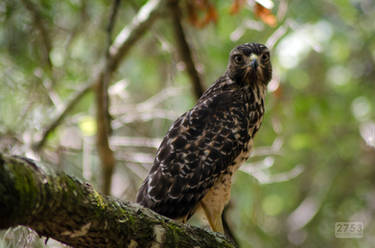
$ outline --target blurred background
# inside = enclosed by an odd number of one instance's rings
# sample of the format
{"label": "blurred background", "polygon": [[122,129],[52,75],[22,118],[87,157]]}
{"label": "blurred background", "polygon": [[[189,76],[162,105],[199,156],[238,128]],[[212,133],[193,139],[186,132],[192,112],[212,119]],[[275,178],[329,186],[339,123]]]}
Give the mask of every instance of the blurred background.
{"label": "blurred background", "polygon": [[[103,0],[70,0],[58,1],[36,0],[1,0],[0,5],[0,152],[29,156],[89,182],[101,191],[134,202],[137,190],[151,166],[158,145],[173,121],[194,105],[200,93],[224,73],[230,50],[242,42],[257,42],[266,44],[271,50],[274,76],[268,87],[265,120],[256,137],[253,155],[235,176],[231,201],[225,212],[227,222],[241,247],[375,247],[375,2],[371,0],[318,0],[314,1],[262,0],[182,0],[179,5],[164,7],[156,0],[107,1]],[[45,239],[24,228],[19,227],[0,232],[0,247],[63,247],[52,239],[45,245]],[[131,33],[131,23],[136,23],[142,9],[159,8],[162,14],[152,17],[140,34]],[[342,231],[336,222],[360,222],[362,238],[336,238]],[[116,52],[116,44],[129,33],[136,36],[136,41],[128,44],[117,65],[109,66]]]}

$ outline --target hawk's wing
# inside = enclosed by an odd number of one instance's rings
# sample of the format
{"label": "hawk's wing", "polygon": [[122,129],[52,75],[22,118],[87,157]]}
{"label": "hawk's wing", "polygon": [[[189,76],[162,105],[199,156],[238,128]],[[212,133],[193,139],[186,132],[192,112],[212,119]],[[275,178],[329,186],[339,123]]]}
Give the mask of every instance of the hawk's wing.
{"label": "hawk's wing", "polygon": [[178,118],[174,123],[163,140],[157,152],[151,171],[139,191],[137,197],[138,203],[170,218],[179,218],[191,214],[197,204],[213,185],[218,177],[234,160],[241,152],[241,143],[246,142],[248,123],[244,115],[246,111],[242,111],[244,103],[237,91],[223,91],[218,94],[202,99],[195,107]]}

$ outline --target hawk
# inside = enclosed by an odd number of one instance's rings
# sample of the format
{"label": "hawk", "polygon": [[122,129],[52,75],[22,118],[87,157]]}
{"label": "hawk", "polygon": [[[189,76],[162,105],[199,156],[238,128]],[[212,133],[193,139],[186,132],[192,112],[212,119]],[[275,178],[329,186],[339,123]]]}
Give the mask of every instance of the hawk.
{"label": "hawk", "polygon": [[232,176],[242,163],[248,159],[253,143],[254,136],[260,127],[264,112],[264,101],[267,85],[272,76],[272,68],[270,60],[270,52],[266,46],[256,43],[245,43],[234,48],[230,53],[228,66],[223,76],[219,77],[213,85],[205,91],[193,108],[179,117],[171,126],[157,151],[151,170],[137,193],[137,202],[145,207],[149,208],[160,214],[185,223],[200,206],[202,208],[213,231],[224,233],[221,217],[224,207],[229,202]]}

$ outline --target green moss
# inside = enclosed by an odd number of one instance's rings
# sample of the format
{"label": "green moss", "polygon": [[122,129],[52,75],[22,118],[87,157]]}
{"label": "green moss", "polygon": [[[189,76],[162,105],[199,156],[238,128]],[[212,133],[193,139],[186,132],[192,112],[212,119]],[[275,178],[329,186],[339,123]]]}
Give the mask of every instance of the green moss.
{"label": "green moss", "polygon": [[106,207],[105,201],[104,203],[102,196],[98,193],[98,192],[94,190],[93,192],[93,196],[94,196],[97,202],[97,206],[103,209],[107,208]]}
{"label": "green moss", "polygon": [[[12,170],[14,186],[19,195],[19,205],[18,211],[23,212],[27,211],[27,209],[33,209],[32,204],[35,204],[36,200],[39,190],[37,186],[37,181],[34,177],[27,165],[19,161],[19,163],[12,164],[9,168]],[[16,161],[12,161],[13,163]]]}

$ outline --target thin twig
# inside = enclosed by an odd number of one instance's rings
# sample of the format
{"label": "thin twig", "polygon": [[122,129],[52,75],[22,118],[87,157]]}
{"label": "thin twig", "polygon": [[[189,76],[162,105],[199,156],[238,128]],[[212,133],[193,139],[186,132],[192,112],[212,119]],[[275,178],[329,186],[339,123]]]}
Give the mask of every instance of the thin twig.
{"label": "thin twig", "polygon": [[254,148],[251,154],[251,157],[265,156],[274,155],[281,155],[281,150],[283,142],[281,138],[276,138],[271,146],[257,147]]}
{"label": "thin twig", "polygon": [[289,26],[289,22],[287,19],[281,26],[277,28],[267,40],[265,44],[270,49],[274,48],[273,47],[279,40],[288,30]]}
{"label": "thin twig", "polygon": [[297,165],[292,169],[288,171],[276,174],[271,174],[267,171],[254,169],[248,166],[246,167],[241,167],[240,170],[252,176],[261,184],[270,184],[288,181],[293,179],[300,175],[304,170],[304,167],[301,165]]}
{"label": "thin twig", "polygon": [[39,32],[41,37],[43,46],[42,45],[43,51],[43,57],[49,69],[52,71],[52,63],[49,56],[52,46],[51,47],[51,42],[48,31],[44,25],[42,16],[38,9],[36,7],[31,1],[27,0],[22,0],[23,3],[27,10],[31,13],[33,20],[35,26]]}
{"label": "thin twig", "polygon": [[121,127],[125,124],[132,123],[136,121],[140,121],[144,122],[156,119],[164,119],[168,120],[173,121],[179,116],[176,112],[172,111],[167,111],[163,109],[152,109],[152,110],[145,112],[140,112],[130,113],[117,118],[112,123],[113,129],[117,129]]}
{"label": "thin twig", "polygon": [[130,111],[139,112],[143,112],[152,111],[152,109],[156,108],[156,106],[172,98],[173,97],[180,96],[183,91],[186,87],[167,87],[157,93],[144,101],[136,104],[128,103],[123,105],[119,105],[115,107],[111,107],[111,113],[115,114],[116,115],[122,115],[127,113]]}
{"label": "thin twig", "polygon": [[112,114],[116,115],[116,117],[112,122],[112,128],[117,129],[129,123],[136,121],[147,121],[155,119],[165,119],[173,121],[179,116],[175,111],[171,111],[163,109],[156,108],[157,105],[170,98],[178,95],[184,88],[171,87],[167,87],[158,93],[149,98],[142,102],[135,105],[134,104],[120,105],[117,110],[112,108],[111,111]]}
{"label": "thin twig", "polygon": [[185,65],[193,87],[194,94],[197,99],[203,94],[204,90],[203,84],[195,65],[190,47],[186,39],[186,37],[181,21],[181,11],[179,5],[179,1],[175,0],[169,0],[169,8],[172,19],[177,48],[179,52],[180,56],[183,61]]}
{"label": "thin twig", "polygon": [[84,29],[88,20],[87,5],[87,1],[89,0],[81,0],[80,3],[80,16],[79,20],[70,32],[65,42],[64,49],[64,51],[66,51],[64,55],[64,65],[68,62],[68,58],[70,58],[72,45],[75,40],[75,39],[80,32]]}
{"label": "thin twig", "polygon": [[144,147],[157,149],[160,144],[162,140],[158,138],[135,137],[133,137],[121,136],[111,137],[111,143],[114,147],[118,146],[127,147]]}
{"label": "thin twig", "polygon": [[167,87],[158,93],[149,98],[143,102],[138,104],[137,104],[136,108],[138,111],[147,110],[153,108],[157,105],[164,101],[176,96],[181,93],[185,89],[182,87]]}
{"label": "thin twig", "polygon": [[122,151],[117,151],[116,153],[118,157],[120,157],[123,161],[131,163],[136,163],[138,164],[151,166],[154,160],[154,158],[153,154],[148,153],[136,152],[132,152],[130,153]]}
{"label": "thin twig", "polygon": [[277,18],[279,21],[283,20],[286,15],[286,14],[288,10],[288,1],[286,0],[281,0],[278,8],[277,14]]}
{"label": "thin twig", "polygon": [[46,27],[43,21],[43,17],[40,10],[38,8],[32,1],[28,0],[21,0],[25,7],[31,14],[35,29],[38,31],[41,42],[41,46],[43,62],[46,66],[43,71],[47,74],[50,81],[41,79],[43,82],[43,86],[47,89],[47,94],[53,104],[59,109],[62,105],[61,101],[57,94],[54,90],[53,87],[56,83],[54,72],[54,67],[50,58],[50,53],[52,49],[52,43],[51,38],[49,35],[49,31]]}
{"label": "thin twig", "polygon": [[133,46],[143,35],[153,23],[163,10],[165,6],[165,0],[149,0],[138,12],[136,16],[132,20],[132,22],[125,27],[117,36],[112,45],[110,49],[111,64],[110,68],[112,72],[116,70],[120,62]]}
{"label": "thin twig", "polygon": [[81,89],[74,93],[70,100],[68,100],[63,108],[57,113],[55,117],[47,127],[42,134],[41,139],[37,142],[35,143],[34,147],[36,150],[40,150],[44,145],[50,133],[53,132],[66,116],[73,108],[82,98],[87,93],[93,88],[93,83],[86,83]]}
{"label": "thin twig", "polygon": [[121,0],[114,0],[111,11],[109,22],[107,28],[107,37],[108,47],[107,51],[109,56],[109,50],[112,44],[112,35],[115,24],[116,18],[118,11],[118,10],[120,6]]}

